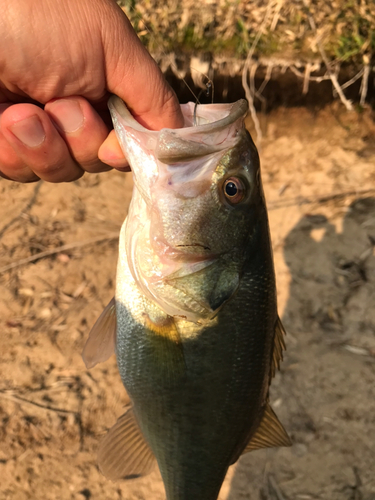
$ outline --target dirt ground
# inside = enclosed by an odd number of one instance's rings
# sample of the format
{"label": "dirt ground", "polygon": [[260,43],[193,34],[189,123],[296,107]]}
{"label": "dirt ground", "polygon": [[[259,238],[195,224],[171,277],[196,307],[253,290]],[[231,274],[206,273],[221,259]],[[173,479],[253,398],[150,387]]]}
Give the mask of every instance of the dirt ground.
{"label": "dirt ground", "polygon": [[[280,109],[261,119],[265,135],[261,152],[263,175],[269,211],[276,266],[280,314],[288,332],[286,358],[271,388],[272,405],[291,436],[294,445],[287,449],[261,450],[248,454],[232,467],[220,493],[220,500],[375,500],[375,126],[369,112],[347,114],[336,104],[317,112],[300,109]],[[131,195],[131,175],[112,172],[98,175],[88,175],[71,184],[55,185],[39,184],[21,185],[0,179],[0,500],[86,500],[160,500],[166,498],[158,471],[145,478],[113,484],[99,473],[96,463],[97,440],[121,413],[127,399],[113,358],[87,372],[80,355],[91,326],[114,292],[118,229],[125,216]],[[3,268],[35,254],[72,243],[66,250],[9,270]]]}

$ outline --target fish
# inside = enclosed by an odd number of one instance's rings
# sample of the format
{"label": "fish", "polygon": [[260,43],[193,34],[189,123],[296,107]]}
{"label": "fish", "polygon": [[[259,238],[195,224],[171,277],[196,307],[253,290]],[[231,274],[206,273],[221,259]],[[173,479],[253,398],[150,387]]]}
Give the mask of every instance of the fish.
{"label": "fish", "polygon": [[167,500],[216,500],[228,469],[244,453],[261,448],[291,445],[290,438],[270,406],[269,391],[271,381],[283,358],[285,332],[278,315],[274,267],[267,211],[261,178],[258,151],[243,123],[249,107],[246,100],[240,100],[232,104],[181,105],[186,125],[180,129],[147,130],[136,121],[120,98],[111,96],[109,106],[118,140],[130,164],[134,181],[134,189],[127,217],[121,229],[115,295],[94,325],[83,351],[83,358],[88,368],[107,359],[115,351],[120,375],[131,403],[99,444],[98,459],[100,471],[112,481],[142,476],[150,472],[157,462],[165,488]]}

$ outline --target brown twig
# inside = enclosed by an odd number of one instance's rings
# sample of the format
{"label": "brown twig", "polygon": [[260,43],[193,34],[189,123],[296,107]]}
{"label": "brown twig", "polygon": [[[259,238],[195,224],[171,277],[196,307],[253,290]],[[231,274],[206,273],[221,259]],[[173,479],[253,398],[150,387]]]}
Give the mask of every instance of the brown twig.
{"label": "brown twig", "polygon": [[318,197],[303,197],[301,196],[293,198],[277,201],[271,201],[267,204],[268,210],[275,210],[280,208],[289,207],[295,205],[301,205],[317,203],[325,203],[329,201],[345,198],[349,196],[356,196],[369,194],[375,192],[375,188],[371,188],[369,189],[348,191],[338,192]]}
{"label": "brown twig", "polygon": [[247,55],[246,60],[243,67],[242,74],[242,85],[245,91],[245,94],[249,104],[249,108],[252,119],[256,130],[257,138],[257,144],[259,147],[262,139],[262,133],[259,121],[256,112],[254,104],[254,90],[250,89],[247,79],[248,74],[251,69],[252,65],[252,58],[256,47],[262,35],[263,29],[267,22],[271,12],[271,8],[272,4],[271,0],[269,0],[266,13],[262,23],[256,35],[252,45]]}
{"label": "brown twig", "polygon": [[366,64],[364,68],[363,74],[360,91],[360,105],[364,107],[365,103],[367,95],[368,87],[368,81],[370,73],[370,65]]}
{"label": "brown twig", "polygon": [[13,394],[2,391],[0,391],[0,398],[6,399],[20,404],[26,404],[34,406],[48,411],[52,411],[57,413],[70,414],[77,414],[77,412],[72,410],[60,409],[61,408],[52,407],[48,405],[43,405],[41,404]]}
{"label": "brown twig", "polygon": [[266,74],[264,80],[257,91],[256,90],[256,95],[260,100],[264,100],[264,97],[261,95],[263,91],[268,83],[272,75],[273,65],[274,64],[269,64],[267,67]]}
{"label": "brown twig", "polygon": [[[325,75],[317,76],[313,76],[309,75],[309,81],[314,82],[320,83],[325,80],[329,80],[330,78],[331,77],[327,74],[323,74]],[[294,64],[290,64],[292,65],[288,65],[288,68],[297,76],[305,80],[306,77],[304,72],[299,71]],[[311,69],[310,73],[314,71],[315,70]]]}
{"label": "brown twig", "polygon": [[[303,73],[297,69],[294,65],[290,65],[289,69],[297,76],[304,79],[303,94],[306,94],[308,90],[308,82],[314,81],[318,83],[322,82],[322,81],[331,79],[330,75],[326,74],[321,76],[311,76],[312,69],[311,63],[307,63],[305,68],[305,72]],[[365,70],[362,68],[358,73],[345,83],[341,85],[341,89],[347,88],[354,83],[360,78],[364,75]]]}
{"label": "brown twig", "polygon": [[23,210],[3,227],[0,231],[0,239],[1,239],[5,232],[20,218],[30,210],[33,205],[36,201],[38,195],[43,182],[44,181],[39,181],[36,185],[34,189],[34,192],[32,196]]}
{"label": "brown twig", "polygon": [[[327,71],[330,78],[334,87],[342,102],[349,111],[353,110],[352,102],[346,98],[338,81],[336,74],[333,73],[330,68],[330,63],[327,56],[325,51],[318,37],[316,38],[317,45],[322,58],[326,66]],[[307,12],[307,14],[311,28],[317,36],[318,34],[315,22],[313,17],[310,12],[309,7],[306,0],[303,0],[304,5]]]}
{"label": "brown twig", "polygon": [[36,261],[40,259],[73,249],[101,242],[101,241],[112,240],[118,239],[118,233],[110,233],[105,236],[102,236],[88,240],[77,242],[72,243],[64,245],[45,251],[36,254],[31,256],[12,263],[0,268],[0,275],[10,270]]}
{"label": "brown twig", "polygon": [[362,500],[363,497],[362,492],[362,481],[357,467],[353,467],[353,471],[355,476],[355,485],[353,488],[353,492],[354,494],[352,498],[354,499],[352,500]]}
{"label": "brown twig", "polygon": [[341,88],[344,89],[348,87],[354,83],[363,75],[364,71],[363,67],[358,73],[344,84],[341,85]]}
{"label": "brown twig", "polygon": [[286,500],[285,496],[282,493],[276,481],[272,475],[270,473],[268,476],[268,484],[269,488],[275,496],[277,500]]}
{"label": "brown twig", "polygon": [[310,75],[312,67],[312,65],[311,63],[307,63],[305,69],[303,85],[303,89],[302,91],[303,95],[307,94],[308,92],[310,79]]}

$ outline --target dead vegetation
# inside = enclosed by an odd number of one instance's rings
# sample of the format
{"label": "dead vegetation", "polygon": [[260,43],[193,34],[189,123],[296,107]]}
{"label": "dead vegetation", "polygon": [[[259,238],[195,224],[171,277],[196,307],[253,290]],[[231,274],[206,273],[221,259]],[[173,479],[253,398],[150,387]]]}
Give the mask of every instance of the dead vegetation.
{"label": "dead vegetation", "polygon": [[[368,97],[370,76],[374,74],[375,33],[375,3],[371,0],[335,0],[331,2],[320,0],[251,0],[205,0],[198,2],[187,0],[177,3],[171,0],[161,3],[156,0],[118,0],[120,4],[130,19],[140,38],[159,63],[164,72],[171,71],[178,79],[191,77],[195,85],[202,87],[208,79],[240,75],[251,107],[254,100],[264,106],[265,99],[262,93],[270,80],[281,80],[286,73],[291,73],[304,95],[309,92],[311,83],[319,83],[329,80],[332,84],[333,97],[339,97],[347,109],[352,109],[352,104],[345,94],[345,89],[360,81],[355,99],[363,107]],[[261,80],[259,87],[255,87],[255,79]]]}
{"label": "dead vegetation", "polygon": [[[175,51],[194,52],[208,51],[215,55],[224,54],[245,58],[260,30],[263,36],[254,55],[258,57],[270,57],[315,62],[322,61],[319,45],[323,47],[329,59],[363,65],[363,59],[371,58],[375,48],[375,3],[371,0],[336,0],[329,2],[318,0],[270,0],[266,2],[259,0],[206,0],[199,2],[188,0],[177,3],[171,0],[161,3],[156,0],[120,0],[119,3],[130,18],[140,37],[152,53],[158,53]],[[316,29],[311,26],[310,17],[314,19]]]}

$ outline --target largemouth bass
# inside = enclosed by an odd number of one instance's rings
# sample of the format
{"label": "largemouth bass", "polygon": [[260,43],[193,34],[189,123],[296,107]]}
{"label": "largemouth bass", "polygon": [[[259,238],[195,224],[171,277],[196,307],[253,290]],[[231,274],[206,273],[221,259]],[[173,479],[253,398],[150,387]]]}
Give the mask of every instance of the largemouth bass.
{"label": "largemouth bass", "polygon": [[131,166],[134,178],[134,189],[128,216],[121,228],[116,294],[93,328],[83,354],[87,367],[108,358],[115,348],[120,374],[132,404],[100,443],[99,464],[103,473],[112,480],[142,475],[150,471],[156,459],[163,479],[168,500],[213,500],[217,498],[228,468],[244,453],[258,448],[290,445],[289,438],[269,405],[269,385],[285,349],[283,329],[277,313],[275,280],[267,214],[256,147],[244,126],[247,104],[243,99],[233,104],[199,105],[194,118],[194,103],[182,105],[186,127],[176,130],[149,131],[137,123],[119,98],[112,96],[109,105],[118,139]]}

